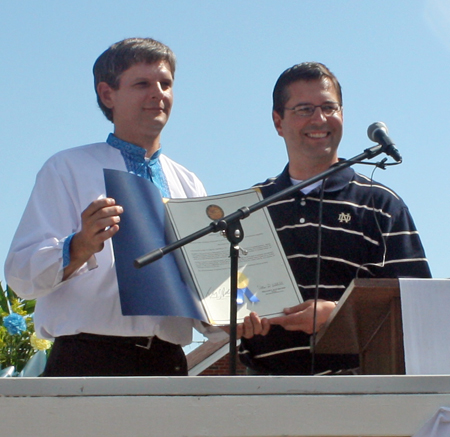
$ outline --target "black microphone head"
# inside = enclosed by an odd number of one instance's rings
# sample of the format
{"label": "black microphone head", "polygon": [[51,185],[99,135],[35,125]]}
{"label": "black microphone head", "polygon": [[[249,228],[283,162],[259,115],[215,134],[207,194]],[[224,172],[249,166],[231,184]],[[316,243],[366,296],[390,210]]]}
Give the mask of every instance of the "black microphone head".
{"label": "black microphone head", "polygon": [[375,122],[369,126],[367,130],[367,134],[370,140],[374,142],[379,142],[379,140],[376,135],[375,132],[379,129],[383,130],[386,134],[388,133],[388,129],[385,123],[381,122]]}
{"label": "black microphone head", "polygon": [[378,122],[371,124],[368,128],[367,133],[370,140],[377,143],[383,147],[382,151],[388,155],[394,158],[394,160],[398,162],[402,162],[402,158],[400,154],[396,148],[394,143],[390,137],[389,139],[387,126],[382,122]]}

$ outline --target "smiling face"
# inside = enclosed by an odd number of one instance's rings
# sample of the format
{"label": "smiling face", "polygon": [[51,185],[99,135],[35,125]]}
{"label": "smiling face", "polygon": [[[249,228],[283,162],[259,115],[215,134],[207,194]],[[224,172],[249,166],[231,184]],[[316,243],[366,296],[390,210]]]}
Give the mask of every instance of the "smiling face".
{"label": "smiling face", "polygon": [[121,139],[146,149],[149,156],[159,148],[160,134],[170,115],[173,102],[173,77],[168,65],[165,61],[151,64],[143,63],[134,64],[121,75],[118,89],[114,89],[104,82],[98,83],[97,91],[105,106],[111,109],[113,114],[113,122],[115,127],[114,134]]}
{"label": "smiling face", "polygon": [[[308,117],[303,117],[290,110],[285,110],[283,118],[274,110],[273,115],[275,127],[279,135],[284,138],[289,158],[289,169],[291,176],[297,179],[303,179],[317,173],[326,169],[338,161],[337,150],[343,131],[343,118],[341,110],[327,117],[323,114],[320,108],[316,108],[313,114]],[[293,108],[301,104],[322,105],[328,103],[340,103],[336,90],[329,79],[298,81],[292,83],[286,88],[289,98],[285,104],[285,108]]]}

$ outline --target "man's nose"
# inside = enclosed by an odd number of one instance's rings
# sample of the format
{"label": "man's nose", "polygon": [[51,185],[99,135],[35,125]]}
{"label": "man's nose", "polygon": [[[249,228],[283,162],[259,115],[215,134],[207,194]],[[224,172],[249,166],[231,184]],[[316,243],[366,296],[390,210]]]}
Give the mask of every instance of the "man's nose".
{"label": "man's nose", "polygon": [[317,121],[324,122],[328,119],[327,118],[324,114],[321,107],[320,106],[316,106],[313,113],[311,116],[311,120]]}
{"label": "man's nose", "polygon": [[161,99],[164,93],[160,83],[158,82],[156,82],[151,88],[151,97],[155,99]]}

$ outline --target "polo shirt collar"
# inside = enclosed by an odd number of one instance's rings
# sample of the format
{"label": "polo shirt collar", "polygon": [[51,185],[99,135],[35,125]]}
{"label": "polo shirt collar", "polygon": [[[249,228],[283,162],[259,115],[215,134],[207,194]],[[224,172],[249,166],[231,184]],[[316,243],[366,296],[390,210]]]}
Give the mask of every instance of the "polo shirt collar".
{"label": "polo shirt collar", "polygon": [[[355,172],[351,167],[347,167],[342,169],[336,173],[328,177],[325,184],[325,192],[331,192],[338,191],[344,188],[353,179]],[[292,185],[289,173],[289,164],[287,164],[283,171],[280,175],[276,182],[276,184],[280,185],[281,189]],[[315,188],[312,192],[320,191],[321,187],[320,186]]]}

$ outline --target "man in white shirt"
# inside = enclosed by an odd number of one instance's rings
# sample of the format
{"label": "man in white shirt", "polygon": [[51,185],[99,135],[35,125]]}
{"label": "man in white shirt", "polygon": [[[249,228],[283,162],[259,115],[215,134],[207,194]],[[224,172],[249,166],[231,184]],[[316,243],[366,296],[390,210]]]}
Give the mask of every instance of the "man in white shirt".
{"label": "man in white shirt", "polygon": [[103,168],[129,171],[152,181],[164,197],[198,197],[207,194],[196,176],[161,153],[160,136],[172,109],[175,56],[167,46],[148,38],[134,38],[121,41],[111,46],[97,59],[93,70],[98,103],[105,115],[114,125],[114,134],[110,134],[106,142],[87,145],[59,152],[47,161],[37,176],[36,183],[8,254],[5,269],[7,284],[25,299],[36,299],[35,326],[38,337],[56,339],[43,376],[106,376],[187,375],[187,368],[182,346],[191,343],[193,326],[210,337],[226,335],[213,328],[206,328],[198,320],[176,317],[148,316],[122,316],[111,237],[120,231],[120,216],[124,209],[106,196]]}

